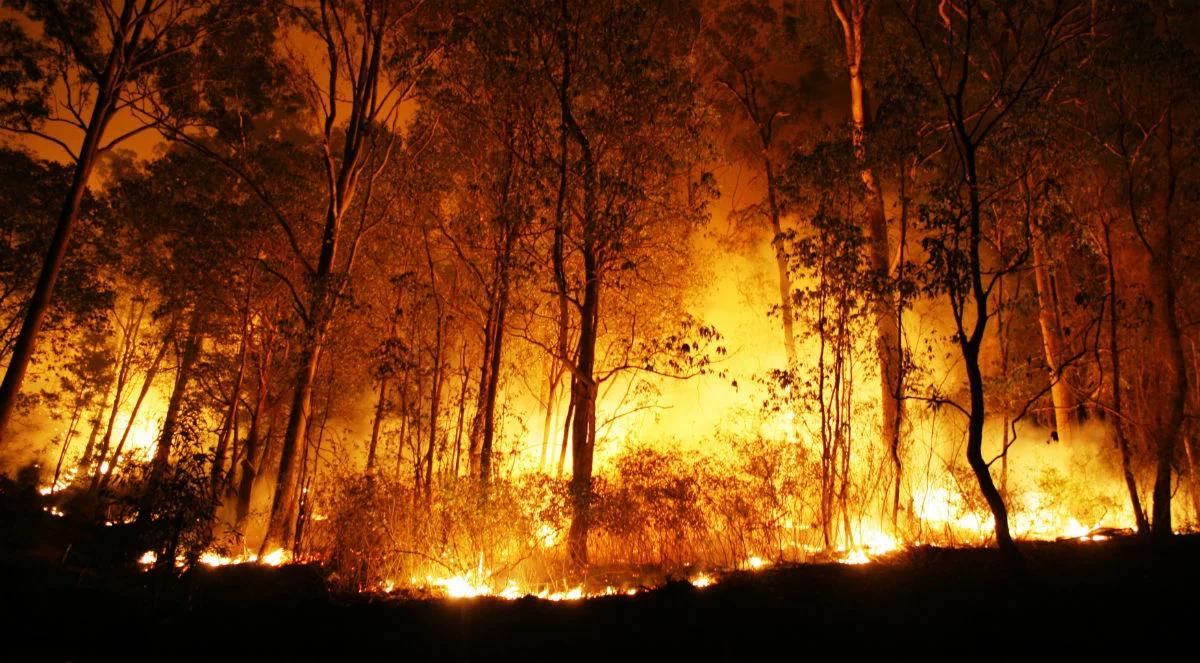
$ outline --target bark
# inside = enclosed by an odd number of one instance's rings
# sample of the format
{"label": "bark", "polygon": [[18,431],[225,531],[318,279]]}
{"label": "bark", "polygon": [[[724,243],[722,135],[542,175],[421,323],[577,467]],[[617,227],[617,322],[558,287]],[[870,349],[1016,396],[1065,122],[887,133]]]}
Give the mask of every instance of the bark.
{"label": "bark", "polygon": [[1112,403],[1115,436],[1121,456],[1122,472],[1134,517],[1138,533],[1142,535],[1149,535],[1150,528],[1141,499],[1132,465],[1132,452],[1125,427],[1125,418],[1122,401],[1122,376],[1121,353],[1119,342],[1119,315],[1115,263],[1111,238],[1111,224],[1105,223],[1104,232],[1108,286],[1109,332],[1109,345],[1111,365]]}
{"label": "bark", "polygon": [[408,410],[409,405],[407,395],[408,386],[406,382],[402,382],[399,389],[401,421],[398,437],[395,477],[395,481],[401,481],[403,470],[403,456],[404,446],[407,440],[409,427],[410,416]]}
{"label": "bark", "polygon": [[1164,144],[1162,183],[1154,182],[1153,212],[1157,217],[1147,223],[1141,218],[1135,193],[1135,161],[1127,162],[1126,181],[1131,222],[1142,240],[1147,264],[1145,294],[1150,306],[1150,324],[1156,357],[1161,358],[1152,392],[1159,408],[1153,419],[1152,434],[1155,438],[1155,479],[1152,493],[1151,534],[1162,539],[1173,535],[1171,506],[1172,490],[1172,470],[1184,419],[1184,410],[1188,386],[1186,363],[1177,311],[1177,285],[1174,274],[1176,209],[1175,200],[1178,174],[1175,160],[1173,114],[1168,106],[1162,137]]}
{"label": "bark", "polygon": [[468,454],[470,475],[479,478],[481,474],[483,439],[483,418],[487,400],[486,387],[490,382],[489,373],[493,348],[492,344],[494,339],[493,327],[495,316],[495,301],[489,298],[489,303],[485,325],[481,360],[479,368],[478,390],[475,396],[475,408],[469,433]]}
{"label": "bark", "polygon": [[248,355],[249,347],[248,339],[250,324],[249,295],[252,289],[248,286],[241,331],[238,366],[231,389],[229,404],[214,453],[211,476],[211,483],[214,493],[219,490],[224,472],[225,456],[231,440],[236,437],[238,412]]}
{"label": "bark", "polygon": [[427,508],[432,504],[432,482],[435,454],[438,437],[438,423],[441,401],[441,395],[444,367],[443,355],[444,347],[444,329],[445,323],[444,304],[437,286],[437,277],[427,234],[424,244],[432,291],[436,308],[436,319],[430,392],[429,437],[425,460],[424,493]]}
{"label": "bark", "polygon": [[262,543],[259,553],[261,557],[293,540],[297,498],[299,453],[306,435],[310,417],[313,386],[319,361],[321,342],[307,341],[300,354],[299,370],[294,380],[291,407],[283,440],[274,495],[272,500],[267,532]]}
{"label": "bark", "polygon": [[236,506],[236,525],[238,530],[244,532],[252,503],[255,481],[265,456],[262,441],[262,421],[267,412],[268,386],[268,370],[272,353],[266,348],[258,360],[258,381],[255,400],[243,448],[241,463],[242,471],[238,482]]}
{"label": "bark", "polygon": [[552,362],[549,374],[542,434],[541,450],[539,464],[539,470],[545,470],[548,460],[550,436],[554,421],[554,408],[558,385],[561,380],[563,371],[556,360]]}
{"label": "bark", "polygon": [[91,431],[79,464],[77,466],[77,472],[73,482],[80,482],[82,478],[88,476],[92,464],[94,459],[94,452],[100,429],[104,410],[104,406],[102,402],[97,408],[92,418],[89,420],[91,424]]}
{"label": "bark", "polygon": [[898,506],[898,486],[902,478],[900,429],[903,416],[900,397],[903,390],[903,380],[895,297],[886,285],[891,277],[889,240],[885,206],[882,191],[868,157],[865,137],[868,123],[862,71],[863,31],[869,3],[863,0],[850,0],[849,7],[844,7],[841,0],[830,1],[842,27],[850,88],[850,106],[852,121],[852,140],[856,158],[860,167],[860,177],[867,195],[864,224],[869,232],[869,266],[885,286],[875,295],[873,308],[880,381],[881,435],[887,445],[896,477],[897,493],[894,497],[894,513]]}
{"label": "bark", "polygon": [[794,313],[792,303],[792,288],[781,220],[781,212],[777,200],[777,183],[770,158],[766,154],[770,147],[769,129],[764,129],[767,133],[763,139],[764,169],[767,185],[769,219],[772,232],[772,244],[777,270],[781,317],[784,335],[785,354],[789,366],[795,365],[796,357],[794,323]]}
{"label": "bark", "polygon": [[[113,105],[120,88],[118,62],[115,48],[99,84],[97,96],[74,170],[72,180],[57,220],[54,232],[15,342],[3,380],[0,384],[0,446],[6,441],[5,431],[12,416],[21,387],[36,346],[37,337],[44,322],[77,220],[85,192],[101,146],[101,140],[112,114]],[[126,3],[127,8],[134,3]]]}
{"label": "bark", "polygon": [[460,356],[461,375],[460,380],[460,391],[458,405],[453,462],[453,475],[456,479],[460,474],[460,459],[466,409],[466,401],[469,379],[469,373],[466,362],[467,343],[464,339]]}
{"label": "bark", "polygon": [[1057,293],[1054,285],[1049,256],[1046,247],[1046,239],[1040,224],[1035,220],[1030,224],[1032,253],[1034,261],[1033,267],[1039,307],[1038,318],[1046,361],[1050,371],[1052,400],[1056,430],[1060,443],[1069,444],[1075,437],[1075,418],[1076,404],[1074,395],[1064,373],[1067,354],[1061,322],[1058,312]]}
{"label": "bark", "polygon": [[493,323],[490,362],[487,373],[488,382],[485,388],[483,419],[483,433],[480,454],[480,481],[485,490],[491,478],[492,452],[495,433],[495,413],[507,315],[510,293],[510,271],[515,239],[515,229],[507,226],[511,224],[506,219],[504,231],[505,235],[503,250],[497,262],[498,281],[496,290],[495,319]]}
{"label": "bark", "polygon": [[[572,473],[570,488],[572,503],[572,518],[567,538],[570,559],[577,569],[586,570],[588,563],[588,540],[592,486],[596,385],[594,375],[600,288],[598,257],[597,200],[598,178],[596,164],[589,139],[574,117],[571,100],[571,84],[572,64],[568,33],[570,22],[567,1],[561,3],[562,23],[558,40],[562,58],[562,78],[559,96],[562,129],[580,149],[582,165],[582,182],[583,194],[581,255],[583,263],[583,297],[579,304],[580,332],[576,348],[576,364],[572,374],[571,388],[573,411],[571,427]],[[558,215],[558,227],[563,228],[563,207],[565,196],[566,138],[564,134]],[[555,257],[555,270],[562,289],[565,285],[565,266],[559,245]]]}
{"label": "bark", "polygon": [[[974,307],[974,322],[969,336],[959,333],[960,345],[967,375],[970,397],[968,424],[967,459],[992,514],[997,547],[1013,569],[1023,569],[1023,561],[1009,530],[1008,513],[1003,497],[997,489],[990,473],[990,469],[982,454],[983,432],[986,414],[983,379],[979,355],[989,316],[988,295],[983,283],[983,267],[980,254],[981,234],[981,204],[974,146],[960,121],[957,128],[965,166],[969,200],[968,261],[970,272],[970,302]],[[961,329],[963,311],[959,311],[959,325]]]}
{"label": "bark", "polygon": [[1155,345],[1164,355],[1160,388],[1162,410],[1156,432],[1156,467],[1152,507],[1151,530],[1156,537],[1170,537],[1173,533],[1171,508],[1172,486],[1172,469],[1184,417],[1184,403],[1187,392],[1187,380],[1182,340],[1176,312],[1176,288],[1170,270],[1170,247],[1164,242],[1158,255],[1152,258],[1147,287],[1152,303],[1152,320],[1159,342]]}
{"label": "bark", "polygon": [[569,396],[566,414],[565,414],[557,467],[556,476],[560,478],[562,477],[570,441],[575,408],[574,395],[572,391]]}
{"label": "bark", "polygon": [[571,490],[573,502],[573,516],[568,535],[568,546],[571,559],[580,569],[588,566],[587,542],[590,525],[590,510],[592,495],[593,456],[595,437],[595,411],[597,386],[593,376],[600,287],[593,260],[585,252],[585,293],[581,308],[581,319],[577,371],[572,378],[572,389],[574,408],[572,427],[572,467]]}
{"label": "bark", "polygon": [[51,485],[51,495],[56,491],[64,460],[68,452],[69,447],[75,432],[83,406],[82,402],[77,401],[66,433],[63,442],[57,462]]}
{"label": "bark", "polygon": [[432,503],[432,485],[434,470],[434,463],[438,439],[441,398],[444,369],[443,352],[443,330],[444,320],[442,315],[439,311],[433,361],[433,374],[431,379],[430,396],[429,435],[425,458],[424,483],[424,496],[427,509]]}

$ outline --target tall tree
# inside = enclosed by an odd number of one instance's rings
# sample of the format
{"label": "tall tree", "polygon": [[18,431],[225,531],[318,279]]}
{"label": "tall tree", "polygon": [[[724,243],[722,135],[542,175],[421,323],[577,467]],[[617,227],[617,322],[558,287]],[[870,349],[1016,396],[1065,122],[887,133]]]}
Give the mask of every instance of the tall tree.
{"label": "tall tree", "polygon": [[704,33],[706,68],[720,95],[732,101],[729,115],[749,125],[751,160],[764,177],[765,199],[760,208],[770,231],[778,282],[780,315],[782,324],[785,355],[789,366],[796,361],[796,336],[792,296],[793,289],[785,246],[782,202],[780,198],[780,162],[789,141],[788,129],[794,130],[795,120],[806,95],[805,78],[800,67],[787,59],[800,57],[799,37],[793,33],[789,18],[762,0],[734,2],[715,10]]}
{"label": "tall tree", "polygon": [[[1115,218],[1131,239],[1130,263],[1141,277],[1137,289],[1145,302],[1147,361],[1154,366],[1138,390],[1146,395],[1146,411],[1141,423],[1155,453],[1150,528],[1155,536],[1170,536],[1173,532],[1171,507],[1173,470],[1183,430],[1188,383],[1183,330],[1179,317],[1181,284],[1179,261],[1194,218],[1195,189],[1188,176],[1196,165],[1195,121],[1189,109],[1196,104],[1197,57],[1180,32],[1191,18],[1185,8],[1161,7],[1151,3],[1119,3],[1096,16],[1096,56],[1088,61],[1070,124],[1090,141],[1092,161],[1109,183],[1110,217],[1103,222],[1111,268]],[[1117,275],[1112,273],[1109,297],[1115,301],[1110,314],[1113,325],[1120,310],[1116,306]],[[1119,404],[1121,384],[1114,384],[1114,402]],[[1102,40],[1109,32],[1122,34],[1121,39]],[[1113,362],[1119,361],[1120,348],[1113,347]],[[1119,443],[1126,432],[1123,425],[1117,432]],[[1115,343],[1117,328],[1110,331],[1110,343]]]}
{"label": "tall tree", "polygon": [[[141,103],[152,90],[149,84],[157,64],[170,55],[192,47],[206,36],[212,24],[211,2],[204,0],[127,0],[118,4],[104,0],[24,0],[15,3],[27,21],[6,20],[0,23],[0,69],[9,80],[0,98],[0,131],[38,137],[59,146],[73,162],[73,173],[59,212],[56,227],[26,309],[0,389],[0,444],[10,419],[49,307],[92,172],[100,155],[152,125],[144,123],[114,135],[109,130],[113,118]],[[54,94],[55,83],[62,86],[66,94]],[[34,29],[40,31],[40,39],[31,36]]]}
{"label": "tall tree", "polygon": [[693,7],[671,3],[600,5],[562,1],[546,8],[545,22],[552,26],[554,51],[545,55],[547,77],[559,102],[561,137],[560,185],[555,217],[555,247],[551,256],[557,287],[572,305],[579,332],[572,355],[559,357],[571,374],[572,521],[568,535],[569,554],[577,566],[586,568],[596,434],[596,407],[599,385],[597,347],[604,328],[601,298],[622,272],[644,269],[640,262],[652,262],[646,250],[671,233],[679,233],[674,246],[687,231],[673,224],[697,219],[705,201],[691,177],[699,129],[696,110],[696,87],[686,70],[686,57],[697,35]]}
{"label": "tall tree", "polygon": [[901,339],[896,300],[891,284],[894,268],[888,230],[888,223],[881,181],[876,172],[867,143],[868,129],[871,122],[871,110],[866,96],[868,84],[864,72],[865,31],[872,4],[871,0],[829,0],[841,28],[850,95],[851,137],[868,203],[864,207],[864,227],[868,230],[870,266],[879,285],[873,295],[873,313],[876,332],[875,342],[881,383],[880,414],[880,432],[886,443],[893,466],[892,525],[896,526],[902,480],[901,440],[903,379]]}

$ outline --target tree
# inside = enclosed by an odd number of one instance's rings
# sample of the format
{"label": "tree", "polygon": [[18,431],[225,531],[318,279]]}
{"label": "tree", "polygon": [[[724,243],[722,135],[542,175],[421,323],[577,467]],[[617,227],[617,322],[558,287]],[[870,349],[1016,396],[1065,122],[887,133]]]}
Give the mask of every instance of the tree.
{"label": "tree", "polygon": [[789,366],[796,361],[796,337],[792,296],[793,289],[784,242],[783,212],[779,189],[781,154],[785,153],[798,111],[806,94],[804,76],[788,58],[797,56],[799,37],[791,33],[796,26],[767,2],[752,0],[732,3],[716,9],[703,35],[707,74],[717,87],[720,96],[733,102],[728,115],[748,124],[751,159],[762,172],[765,182],[765,199],[760,213],[766,220],[770,231],[778,278],[780,316],[783,329],[785,355]]}
{"label": "tree", "polygon": [[[29,23],[23,25],[11,19],[0,24],[0,70],[9,81],[0,100],[0,131],[42,138],[60,147],[75,164],[58,216],[57,224],[26,309],[0,389],[0,444],[9,421],[51,301],[91,175],[99,155],[152,125],[142,125],[114,136],[108,131],[113,118],[154,94],[150,82],[157,64],[168,56],[189,48],[205,38],[211,26],[210,2],[204,0],[126,1],[118,8],[106,0],[41,1],[24,0],[15,3]],[[50,99],[55,82],[64,86],[67,94]],[[29,33],[36,26],[42,34],[39,41]],[[60,139],[60,131],[75,135]]]}
{"label": "tree", "polygon": [[986,201],[1005,188],[999,170],[1005,165],[1002,136],[1020,122],[1020,116],[1054,87],[1057,56],[1086,29],[1084,3],[1043,3],[1036,0],[1014,4],[967,0],[953,7],[917,2],[904,15],[925,61],[924,77],[930,94],[942,101],[946,135],[955,156],[935,205],[927,206],[922,216],[929,232],[924,240],[931,291],[947,296],[955,326],[954,339],[960,351],[968,384],[969,406],[959,408],[968,416],[966,457],[993,517],[997,546],[1011,564],[1020,565],[1020,556],[1009,530],[1008,510],[982,453],[986,406],[980,354],[991,313],[991,295],[1000,276],[1024,261],[1024,251],[1007,264],[988,266],[983,250]]}
{"label": "tree", "polygon": [[685,56],[696,35],[692,8],[657,2],[643,6],[580,6],[564,0],[555,7],[545,6],[543,21],[553,29],[553,51],[544,54],[546,75],[559,103],[561,127],[558,158],[559,189],[554,218],[554,243],[551,257],[557,290],[573,307],[579,331],[571,356],[558,356],[571,374],[572,521],[567,541],[571,560],[586,569],[596,427],[596,405],[598,392],[597,347],[603,329],[602,294],[623,271],[638,271],[654,260],[648,251],[668,237],[677,242],[687,231],[677,221],[694,222],[703,211],[704,193],[691,178],[699,125],[694,123],[696,90],[685,67]]}
{"label": "tree", "polygon": [[[1145,302],[1147,360],[1155,367],[1138,390],[1147,395],[1146,412],[1140,424],[1154,448],[1154,473],[1150,525],[1153,535],[1165,537],[1173,533],[1171,508],[1172,472],[1183,430],[1188,383],[1183,331],[1179,317],[1181,248],[1191,236],[1194,190],[1187,175],[1196,162],[1195,122],[1185,110],[1195,105],[1197,58],[1177,30],[1190,19],[1185,10],[1162,8],[1146,3],[1123,3],[1096,17],[1097,56],[1090,60],[1075,100],[1071,124],[1090,145],[1091,163],[1103,173],[1111,193],[1101,223],[1109,270],[1110,332],[1113,378],[1113,404],[1120,420],[1131,412],[1121,401],[1122,381],[1129,379],[1120,366],[1121,349],[1117,343],[1119,307],[1113,238],[1116,218],[1132,239],[1131,264],[1142,278],[1138,289]],[[1116,433],[1123,452],[1123,467],[1135,512],[1140,509],[1134,477],[1129,466],[1125,424],[1118,420]],[[1099,38],[1108,31],[1120,31],[1123,37],[1104,44]]]}
{"label": "tree", "polygon": [[[293,540],[298,494],[298,475],[312,410],[313,387],[321,355],[349,282],[363,233],[368,230],[367,216],[351,220],[351,209],[369,208],[375,181],[390,159],[397,142],[402,107],[425,71],[436,47],[433,30],[424,26],[426,3],[374,1],[347,4],[325,0],[279,4],[285,24],[246,18],[248,35],[278,35],[283,59],[253,66],[265,75],[251,82],[234,77],[227,85],[247,92],[246,97],[223,98],[217,94],[226,84],[222,83],[172,100],[170,136],[202,151],[243,179],[271,214],[286,239],[296,279],[275,268],[269,271],[286,281],[302,326],[287,429],[283,438],[278,477],[263,552]],[[281,76],[298,91],[298,98],[318,141],[307,165],[319,172],[324,186],[321,219],[307,218],[304,210],[286,210],[271,187],[270,174],[232,139],[239,135],[236,120],[247,118],[242,102],[262,104],[274,91],[269,86]],[[248,54],[208,54],[202,63],[219,71],[231,61],[240,65]],[[218,138],[215,146],[190,122],[207,128],[208,138]],[[198,97],[205,104],[197,111],[186,106]],[[250,54],[252,64],[256,58],[273,58],[271,52]],[[303,48],[303,40],[315,40],[320,49]],[[315,252],[304,245],[305,239],[316,244]]]}
{"label": "tree", "polygon": [[882,437],[886,442],[893,465],[892,525],[895,529],[899,510],[902,477],[901,444],[901,428],[903,416],[901,396],[904,390],[902,358],[903,353],[896,297],[890,282],[902,251],[894,261],[892,257],[882,185],[868,152],[867,139],[871,113],[866,97],[866,78],[863,71],[865,29],[872,4],[871,0],[829,0],[842,31],[850,92],[851,133],[855,156],[859,164],[861,181],[869,202],[864,207],[864,227],[869,229],[870,265],[880,286],[873,296],[873,313],[876,331],[876,346],[881,384],[880,428]]}

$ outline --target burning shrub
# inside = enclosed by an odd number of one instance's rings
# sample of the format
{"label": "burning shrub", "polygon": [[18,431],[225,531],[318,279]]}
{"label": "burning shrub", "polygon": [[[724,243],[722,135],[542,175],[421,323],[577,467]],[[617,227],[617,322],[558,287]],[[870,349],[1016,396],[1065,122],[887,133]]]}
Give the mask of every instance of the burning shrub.
{"label": "burning shrub", "polygon": [[492,480],[485,494],[476,480],[462,479],[445,482],[429,496],[403,483],[381,477],[371,479],[347,477],[334,495],[323,557],[328,559],[333,582],[358,589],[405,584],[433,584],[433,578],[470,575],[481,582],[502,581],[529,570],[545,576],[558,561],[553,550],[565,530],[568,514],[565,484],[545,477],[523,481]]}
{"label": "burning shrub", "polygon": [[696,558],[696,550],[706,533],[707,521],[701,505],[703,490],[700,478],[707,470],[705,461],[689,464],[676,452],[666,452],[645,447],[638,447],[626,451],[618,458],[611,480],[600,479],[596,482],[594,516],[597,529],[607,537],[609,546],[621,557],[620,561],[639,564],[656,563],[668,566],[677,565]]}
{"label": "burning shrub", "polygon": [[119,481],[118,492],[121,496],[110,510],[112,520],[121,523],[136,522],[144,550],[152,550],[162,566],[169,568],[173,560],[183,559],[186,566],[193,566],[213,541],[215,516],[220,500],[212,493],[210,476],[211,454],[202,453],[198,421],[191,415],[180,417],[175,438],[177,454],[174,462],[168,465],[160,476],[152,480],[151,463],[131,463]]}

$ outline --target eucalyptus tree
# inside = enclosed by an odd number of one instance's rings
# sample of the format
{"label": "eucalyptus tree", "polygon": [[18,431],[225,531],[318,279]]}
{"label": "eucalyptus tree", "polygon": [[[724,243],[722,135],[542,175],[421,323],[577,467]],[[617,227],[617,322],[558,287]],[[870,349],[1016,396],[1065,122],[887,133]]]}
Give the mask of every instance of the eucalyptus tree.
{"label": "eucalyptus tree", "polygon": [[783,331],[783,344],[788,365],[796,362],[796,335],[792,296],[793,287],[785,245],[784,212],[780,189],[782,164],[811,97],[820,94],[812,80],[811,52],[799,27],[813,18],[804,14],[793,15],[764,0],[740,0],[730,3],[717,3],[706,18],[700,50],[705,78],[714,86],[714,100],[736,129],[729,138],[733,153],[744,151],[747,159],[763,176],[764,200],[756,207],[754,216],[766,222],[774,255],[778,281],[780,315]]}
{"label": "eucalyptus tree", "polygon": [[[299,474],[312,408],[313,386],[321,356],[349,284],[361,241],[377,220],[353,211],[369,209],[376,181],[398,148],[405,106],[435,54],[441,31],[433,2],[307,0],[300,2],[271,2],[244,17],[238,28],[262,47],[253,51],[212,51],[193,61],[181,60],[177,74],[197,83],[171,102],[169,136],[193,146],[239,176],[269,211],[286,249],[283,265],[260,261],[261,266],[285,282],[300,322],[292,396],[264,550],[290,543],[295,525]],[[281,120],[307,144],[300,159],[262,163],[238,138],[245,135],[240,123],[253,121],[255,112]],[[318,181],[319,202],[308,208],[292,206],[272,184],[278,167]],[[212,78],[186,76],[194,65],[212,70]],[[282,136],[268,132],[259,136],[265,143]]]}
{"label": "eucalyptus tree", "polygon": [[544,38],[537,39],[545,80],[558,102],[559,144],[551,148],[558,171],[551,256],[555,288],[570,305],[579,330],[574,349],[566,356],[557,356],[571,375],[572,520],[568,537],[569,554],[577,566],[586,566],[596,427],[596,405],[600,380],[597,349],[608,315],[602,307],[602,297],[613,295],[618,278],[632,279],[668,254],[657,253],[665,243],[678,248],[686,238],[688,226],[703,218],[707,197],[695,167],[703,154],[703,115],[698,106],[698,88],[688,69],[688,57],[698,36],[698,15],[694,5],[662,2],[631,4],[576,3],[566,1],[540,4],[531,10]]}
{"label": "eucalyptus tree", "polygon": [[867,94],[870,82],[864,70],[864,56],[868,42],[866,32],[872,7],[872,0],[829,0],[841,30],[846,69],[849,81],[849,101],[851,138],[855,157],[859,165],[859,175],[868,203],[862,207],[863,226],[868,229],[870,265],[878,285],[872,298],[872,313],[876,330],[875,344],[880,376],[880,430],[889,450],[894,472],[892,512],[893,528],[899,511],[902,468],[900,449],[903,413],[901,397],[904,390],[902,358],[903,351],[896,295],[891,283],[903,254],[902,249],[893,252],[883,192],[883,184],[875,166],[874,145],[868,145],[869,128],[873,121],[873,112]]}
{"label": "eucalyptus tree", "polygon": [[[1173,472],[1182,438],[1187,446],[1185,416],[1189,387],[1185,342],[1186,269],[1190,244],[1195,242],[1197,129],[1193,111],[1197,100],[1198,55],[1185,29],[1195,18],[1194,9],[1139,2],[1108,5],[1094,15],[1088,41],[1091,48],[1077,85],[1067,92],[1071,102],[1065,124],[1080,141],[1086,174],[1079,177],[1077,194],[1098,209],[1100,244],[1106,258],[1112,403],[1117,415],[1116,432],[1126,482],[1140,530],[1147,524],[1141,510],[1129,436],[1141,430],[1153,457],[1154,475],[1149,527],[1154,536],[1172,535]],[[1139,375],[1120,361],[1138,338],[1147,369]],[[1133,272],[1136,282],[1124,275]],[[1097,180],[1090,187],[1088,175]],[[1126,341],[1118,342],[1124,329]]]}
{"label": "eucalyptus tree", "polygon": [[133,121],[131,128],[114,129],[113,118],[128,116],[159,92],[156,83],[157,67],[166,59],[195,47],[222,23],[221,4],[215,0],[123,0],[23,0],[7,3],[21,12],[21,20],[11,18],[0,22],[0,75],[5,79],[0,94],[0,132],[40,139],[60,148],[72,165],[71,181],[65,188],[56,224],[25,312],[0,389],[0,443],[6,429],[43,325],[98,157],[137,134],[154,127],[154,122]]}

